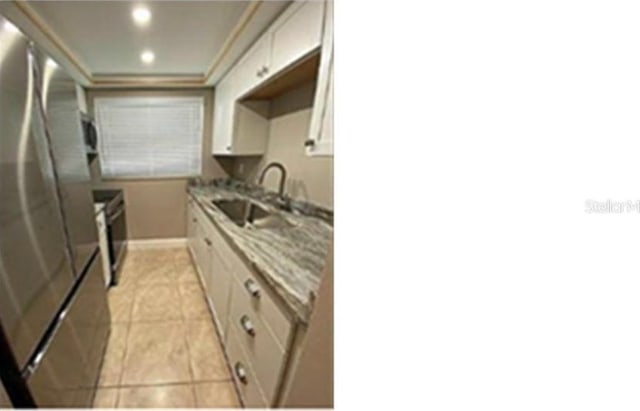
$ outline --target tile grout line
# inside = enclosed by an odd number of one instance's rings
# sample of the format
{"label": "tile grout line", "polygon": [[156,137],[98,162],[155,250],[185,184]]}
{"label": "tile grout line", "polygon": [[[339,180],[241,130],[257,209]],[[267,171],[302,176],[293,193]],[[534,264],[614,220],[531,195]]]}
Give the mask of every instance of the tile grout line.
{"label": "tile grout line", "polygon": [[[194,265],[190,255],[189,256],[189,264],[196,278],[195,284],[197,284],[199,293],[199,297],[205,305],[207,309],[207,313],[206,318],[188,318],[182,309],[185,327],[191,322],[196,322],[205,321],[214,322],[206,296],[206,294],[204,290],[198,274],[197,269]],[[200,383],[205,382],[224,384],[233,383],[230,374],[228,377],[221,380],[217,379],[208,381],[196,381],[195,372],[193,369],[191,361],[191,351],[189,342],[187,339],[187,346],[189,351],[188,355],[190,360],[189,363],[189,368],[192,375],[192,390],[196,403],[196,407],[199,407],[199,401],[196,387]],[[215,337],[218,348],[221,345],[220,337],[215,329],[216,325],[213,323]],[[184,297],[183,295],[180,291],[180,295],[181,301]]]}
{"label": "tile grout line", "polygon": [[[195,373],[192,366],[191,349],[188,340],[186,336],[187,332],[186,317],[183,307],[184,302],[182,293],[181,288],[179,282],[177,282],[178,286],[178,294],[180,310],[182,319],[182,323],[184,328],[184,332],[182,335],[184,344],[186,348],[187,354],[187,364],[191,381],[190,382],[190,387],[194,402],[194,407],[198,407],[198,399],[194,383],[195,379]],[[172,260],[173,264],[174,274],[177,274],[177,265],[175,261],[176,260]]]}
{"label": "tile grout line", "polygon": [[116,402],[115,407],[118,408],[120,407],[121,393],[121,388],[123,385],[123,380],[128,352],[129,348],[129,337],[130,337],[133,319],[133,313],[138,292],[138,283],[134,278],[133,285],[133,289],[132,293],[133,300],[130,305],[128,318],[126,335],[125,340],[125,345],[123,354],[122,359],[120,372],[118,380],[118,386],[116,394]]}
{"label": "tile grout line", "polygon": [[118,387],[116,393],[116,399],[115,408],[119,408],[120,404],[120,394],[125,368],[128,350],[129,338],[131,330],[132,322],[131,322],[133,314],[133,304],[132,302],[129,314],[129,322],[127,323],[127,327],[125,339],[125,344],[124,351],[122,357],[121,367],[118,380]]}
{"label": "tile grout line", "polygon": [[140,287],[140,285],[136,278],[130,279],[132,288],[131,292],[133,301],[131,301],[129,310],[128,319],[126,323],[126,331],[124,352],[123,352],[117,388],[116,386],[116,397],[115,408],[120,408],[121,396],[121,391],[124,386],[123,381],[127,360],[127,356],[129,349],[129,339],[133,322],[133,314],[135,307],[135,305]]}
{"label": "tile grout line", "polygon": [[[233,381],[231,377],[220,379],[217,378],[197,380],[195,376],[195,371],[192,364],[192,356],[190,344],[186,333],[188,324],[192,322],[208,321],[212,321],[211,314],[208,309],[206,317],[191,318],[184,312],[185,296],[181,289],[180,285],[185,284],[198,284],[199,297],[206,305],[206,295],[197,277],[186,281],[179,280],[179,268],[176,255],[172,255],[170,260],[172,265],[172,276],[166,279],[171,281],[155,283],[143,283],[134,279],[132,280],[131,289],[133,301],[129,310],[128,321],[119,321],[115,323],[126,324],[126,333],[125,344],[120,372],[116,386],[106,385],[98,388],[116,389],[116,402],[115,406],[119,408],[121,404],[121,390],[124,388],[170,386],[179,386],[190,385],[194,401],[195,406],[198,407],[198,399],[196,388],[198,384],[212,383],[215,384],[226,384]],[[187,357],[190,381],[186,382],[148,383],[150,384],[125,384],[124,380],[125,368],[127,357],[130,353],[129,340],[131,334],[131,330],[134,324],[142,323],[179,322],[183,325],[185,331],[182,337],[187,353]],[[180,308],[180,318],[169,320],[134,320],[135,302],[140,292],[145,288],[158,284],[175,284],[178,288],[178,296]],[[194,270],[193,263],[190,257],[189,262],[190,269]],[[216,332],[217,345],[222,345]]]}
{"label": "tile grout line", "polygon": [[233,381],[229,379],[199,379],[201,380],[187,381],[176,381],[156,383],[140,383],[120,385],[107,385],[99,387],[99,389],[109,389],[132,388],[149,388],[161,386],[171,386],[190,385],[213,384],[220,384],[229,383]]}

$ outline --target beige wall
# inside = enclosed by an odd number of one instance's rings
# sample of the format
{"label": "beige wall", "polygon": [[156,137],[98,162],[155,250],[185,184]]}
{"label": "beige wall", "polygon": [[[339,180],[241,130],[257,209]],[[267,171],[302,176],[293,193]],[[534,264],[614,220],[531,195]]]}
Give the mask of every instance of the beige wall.
{"label": "beige wall", "polygon": [[333,246],[331,246],[312,315],[299,359],[296,363],[290,384],[287,388],[282,403],[282,407],[297,408],[333,408],[334,402],[334,334],[333,330],[334,306],[333,291]]}
{"label": "beige wall", "polygon": [[[101,178],[99,165],[97,161],[92,164],[91,170],[94,188],[121,188],[124,192],[127,209],[127,224],[130,239],[177,238],[186,237],[186,178],[131,180],[105,180]],[[231,171],[233,165],[229,159],[214,159],[211,155],[211,142],[213,106],[213,89],[179,90],[121,90],[89,90],[87,94],[89,109],[92,113],[94,98],[108,96],[118,97],[125,96],[205,96],[205,122],[203,131],[202,172],[203,176],[208,178],[217,177],[224,177],[228,175],[227,170]]]}
{"label": "beige wall", "polygon": [[[283,162],[288,173],[285,191],[290,196],[333,209],[333,157],[310,157],[305,154],[304,142],[308,137],[315,83],[308,83],[282,95],[273,100],[270,109],[270,126],[268,147],[265,155],[261,158],[240,158],[235,161],[233,172],[234,177],[248,181],[254,181],[265,165],[273,161]],[[271,170],[265,180],[265,186],[270,189],[277,190],[280,176],[277,170]]]}

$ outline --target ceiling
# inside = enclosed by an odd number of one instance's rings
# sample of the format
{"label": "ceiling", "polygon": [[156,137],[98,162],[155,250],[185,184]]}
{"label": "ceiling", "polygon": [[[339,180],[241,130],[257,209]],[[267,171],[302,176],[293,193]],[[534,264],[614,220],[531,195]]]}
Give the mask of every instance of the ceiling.
{"label": "ceiling", "polygon": [[[13,9],[0,10],[10,17],[27,34],[39,42],[39,35],[56,50],[85,78],[87,84],[114,81],[128,77],[145,78],[180,78],[202,83],[211,82],[211,78],[217,68],[219,78],[224,67],[220,66],[220,60],[225,59],[228,67],[251,44],[291,1],[231,1],[227,0],[191,1],[103,1],[41,1],[13,2]],[[139,27],[133,22],[132,13],[135,6],[145,5],[151,12],[151,22],[145,27]],[[152,64],[144,64],[139,56],[146,49],[152,50],[156,57]]]}
{"label": "ceiling", "polygon": [[[65,43],[94,76],[143,74],[166,75],[205,75],[213,58],[222,47],[227,37],[248,5],[249,1],[179,1],[145,2],[153,17],[147,27],[141,28],[135,25],[131,15],[134,7],[141,2],[117,1],[96,1],[88,2],[66,1],[33,1],[29,3],[34,10]],[[142,51],[147,48],[155,52],[155,62],[146,66],[139,57]]]}

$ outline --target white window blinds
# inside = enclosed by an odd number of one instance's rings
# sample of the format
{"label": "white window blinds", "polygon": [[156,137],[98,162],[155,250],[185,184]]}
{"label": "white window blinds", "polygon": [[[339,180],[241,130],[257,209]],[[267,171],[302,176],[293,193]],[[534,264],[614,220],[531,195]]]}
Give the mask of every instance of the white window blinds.
{"label": "white window blinds", "polygon": [[94,100],[101,170],[103,178],[151,178],[197,176],[201,173],[202,132],[203,124],[203,97],[147,97],[117,98],[107,97]]}

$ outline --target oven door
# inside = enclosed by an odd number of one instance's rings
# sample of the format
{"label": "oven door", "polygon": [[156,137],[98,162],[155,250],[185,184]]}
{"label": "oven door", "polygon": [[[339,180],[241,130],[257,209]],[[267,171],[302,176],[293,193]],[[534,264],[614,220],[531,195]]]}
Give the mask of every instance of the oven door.
{"label": "oven door", "polygon": [[111,285],[116,285],[118,281],[118,274],[125,256],[127,248],[127,237],[126,214],[124,199],[121,199],[118,203],[113,206],[108,212],[107,218],[110,256],[112,274],[111,281]]}

